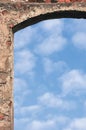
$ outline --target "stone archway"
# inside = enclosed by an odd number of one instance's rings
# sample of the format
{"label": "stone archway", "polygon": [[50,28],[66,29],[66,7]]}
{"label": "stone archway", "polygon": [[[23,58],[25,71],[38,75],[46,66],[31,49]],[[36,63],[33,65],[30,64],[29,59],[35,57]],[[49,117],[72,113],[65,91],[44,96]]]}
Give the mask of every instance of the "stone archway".
{"label": "stone archway", "polygon": [[[26,0],[21,1],[23,2],[15,2],[16,0],[1,0],[0,3],[0,130],[13,130],[13,121],[14,117],[13,112],[13,33],[25,27],[36,23],[40,21],[48,19],[61,18],[86,18],[86,3],[84,2],[66,3],[52,3],[54,4],[48,3],[33,3],[25,2]],[[20,0],[17,0],[18,1]]]}

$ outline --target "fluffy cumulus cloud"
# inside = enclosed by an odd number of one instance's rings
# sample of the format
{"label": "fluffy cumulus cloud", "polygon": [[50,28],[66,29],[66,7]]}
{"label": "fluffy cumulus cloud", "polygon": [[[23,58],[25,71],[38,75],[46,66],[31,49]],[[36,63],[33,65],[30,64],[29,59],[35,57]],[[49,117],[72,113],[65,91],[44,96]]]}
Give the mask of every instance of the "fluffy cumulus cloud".
{"label": "fluffy cumulus cloud", "polygon": [[30,116],[32,118],[36,116],[37,116],[37,115],[41,110],[41,106],[36,104],[36,105],[25,106],[21,107],[20,112],[22,116],[26,117]]}
{"label": "fluffy cumulus cloud", "polygon": [[[79,32],[86,32],[86,21],[83,19],[77,19],[73,20],[72,18],[71,23],[70,25],[70,23],[69,22],[70,26],[70,28],[74,33]],[[72,27],[71,25],[71,24],[72,24]],[[74,28],[73,29],[73,27],[74,27]]]}
{"label": "fluffy cumulus cloud", "polygon": [[[32,29],[32,27],[27,27],[29,28],[26,28],[22,30],[21,29],[21,34],[20,31],[16,33],[15,32],[14,38],[14,42],[15,44],[14,45],[16,50],[19,50],[26,47],[26,46],[30,44],[31,38],[32,40],[33,35],[35,35],[35,31],[36,30]],[[27,33],[25,33],[26,30]]]}
{"label": "fluffy cumulus cloud", "polygon": [[26,106],[22,105],[21,106],[17,105],[19,106],[15,109],[15,115],[16,113],[15,119],[22,118],[26,118],[30,117],[30,120],[34,119],[38,117],[39,112],[41,112],[41,106],[36,104],[37,105],[30,105]]}
{"label": "fluffy cumulus cloud", "polygon": [[[15,65],[15,72],[17,72],[21,74],[30,73],[31,73],[34,67],[35,67],[35,63],[36,59],[33,53],[32,53],[28,50],[24,50],[16,52],[15,57],[16,58]],[[18,56],[18,60],[17,58]]]}
{"label": "fluffy cumulus cloud", "polygon": [[60,108],[60,110],[65,110],[74,109],[76,106],[74,102],[70,100],[70,101],[65,100],[58,96],[52,93],[46,92],[48,93],[44,93],[42,96],[38,97],[38,100],[40,104],[46,107],[53,108]]}
{"label": "fluffy cumulus cloud", "polygon": [[[86,50],[86,44],[85,46],[86,39],[85,35],[86,37],[86,23],[84,19],[81,19],[77,20],[79,19],[72,20],[74,19],[70,19],[68,20],[66,19],[65,23],[64,21],[65,26],[64,30],[65,29],[64,31],[67,33],[68,37],[67,38],[70,44],[72,41],[72,45],[74,45],[74,47],[78,48],[76,49],[81,49]],[[66,30],[68,31],[65,31]]]}
{"label": "fluffy cumulus cloud", "polygon": [[56,117],[52,117],[52,119],[42,120],[30,120],[30,118],[22,118],[17,120],[16,118],[15,121],[15,125],[16,127],[14,128],[18,129],[25,130],[31,129],[29,130],[53,130],[51,129],[58,130],[56,129],[61,130],[59,129],[64,130],[86,130],[86,119],[85,117],[72,119],[69,118],[64,116],[63,117],[59,117],[60,116]]}
{"label": "fluffy cumulus cloud", "polygon": [[15,118],[14,122],[15,124],[15,130],[27,130],[26,127],[30,120],[29,116],[28,118]]}
{"label": "fluffy cumulus cloud", "polygon": [[[14,91],[15,100],[14,104],[15,110],[15,115],[19,115],[20,111],[20,108],[22,108],[22,104],[23,104],[27,96],[30,95],[31,91],[27,83],[24,79],[20,78],[15,78],[14,83],[14,87],[15,93]],[[22,99],[21,97],[22,95]]]}
{"label": "fluffy cumulus cloud", "polygon": [[55,52],[57,52],[63,49],[67,41],[66,40],[63,36],[59,35],[53,35],[49,37],[44,39],[44,41],[40,44],[38,45],[35,51],[37,53],[39,53],[43,55],[50,55],[54,53]]}
{"label": "fluffy cumulus cloud", "polygon": [[21,126],[25,126],[24,129],[25,130],[30,130],[28,129],[33,130],[50,130],[54,129],[55,130],[59,129],[59,125],[61,127],[66,125],[69,121],[69,118],[64,116],[55,117],[53,116],[52,118],[44,120],[38,120],[36,119],[30,120],[30,118],[24,118],[16,120],[15,118],[15,125],[17,129],[18,129],[22,128],[20,129],[23,130],[23,127]]}
{"label": "fluffy cumulus cloud", "polygon": [[15,78],[14,81],[15,93],[19,93],[18,94],[22,92],[23,90],[23,93],[25,89],[26,91],[27,87],[29,90],[29,86],[28,88],[26,81],[23,79],[19,78]]}
{"label": "fluffy cumulus cloud", "polygon": [[86,110],[86,100],[84,103],[85,108]]}
{"label": "fluffy cumulus cloud", "polygon": [[56,73],[54,72],[58,73],[58,74],[63,72],[67,70],[68,69],[67,64],[63,61],[54,61],[49,58],[44,58],[43,60],[44,70],[46,74],[52,74],[53,72]]}
{"label": "fluffy cumulus cloud", "polygon": [[[57,19],[55,20],[45,21],[40,23],[37,28],[35,24],[31,27],[25,29],[25,32],[23,29],[22,31],[15,34],[15,79],[14,83],[15,93],[14,91],[15,99],[15,130],[53,130],[51,129],[58,130],[86,130],[86,117],[81,116],[81,113],[84,113],[83,110],[86,109],[86,102],[85,98],[86,90],[86,76],[85,72],[78,69],[70,69],[70,65],[68,57],[68,53],[64,53],[68,51],[67,50],[66,46],[68,45],[68,40],[73,39],[72,40],[71,44],[74,50],[76,47],[80,49],[86,50],[86,44],[85,46],[86,37],[85,39],[86,31],[86,27],[83,26],[86,25],[86,21],[85,21],[81,20],[77,21],[77,20],[68,23],[68,22],[64,20]],[[64,25],[67,31],[70,27],[70,35],[68,30],[65,34]],[[53,54],[60,56],[60,60],[55,56]],[[71,53],[71,49],[70,48],[69,50],[71,54],[71,56],[73,52]],[[29,45],[29,51],[27,46],[27,45]],[[84,100],[82,102],[81,96]],[[83,24],[82,25],[82,21],[85,23]],[[80,116],[83,118],[78,118]],[[74,52],[73,56],[76,53]],[[73,99],[71,96],[72,93]],[[75,96],[75,95],[75,94],[79,96]],[[84,107],[83,109],[80,107]],[[45,86],[41,85],[44,84]],[[83,97],[82,96],[81,94],[83,94]],[[54,81],[55,78],[55,83]],[[38,87],[41,86],[43,87]],[[46,85],[46,90],[45,88]]]}
{"label": "fluffy cumulus cloud", "polygon": [[55,29],[58,34],[62,33],[63,28],[64,24],[64,22],[62,20],[58,19],[59,20],[55,19],[53,20],[48,20],[41,23],[40,26],[42,29],[43,31],[44,29],[47,33],[48,30],[48,33],[55,33]]}
{"label": "fluffy cumulus cloud", "polygon": [[78,92],[80,94],[82,92],[86,92],[86,74],[85,74],[79,70],[70,70],[70,71],[64,74],[59,78],[61,82],[62,88],[63,93],[65,94],[69,94],[73,92],[77,94]]}
{"label": "fluffy cumulus cloud", "polygon": [[82,118],[79,118],[73,119],[70,123],[67,128],[63,129],[64,130],[86,130],[86,117]]}
{"label": "fluffy cumulus cloud", "polygon": [[63,26],[64,26],[63,22],[60,20],[52,20],[54,21],[50,20],[49,22],[44,22],[39,25],[43,26],[39,29],[42,29],[43,33],[44,32],[46,33],[42,35],[46,35],[45,36],[42,40],[40,45],[39,43],[35,49],[35,52],[43,55],[50,55],[54,53],[54,52],[58,52],[58,51],[62,50],[67,42],[66,38],[62,35]]}
{"label": "fluffy cumulus cloud", "polygon": [[86,32],[79,32],[75,33],[72,39],[73,44],[78,48],[81,49],[86,50]]}
{"label": "fluffy cumulus cloud", "polygon": [[38,120],[34,120],[28,127],[27,125],[27,129],[34,130],[48,130],[46,129],[53,130],[51,129],[55,128],[55,122],[52,120],[42,121]]}

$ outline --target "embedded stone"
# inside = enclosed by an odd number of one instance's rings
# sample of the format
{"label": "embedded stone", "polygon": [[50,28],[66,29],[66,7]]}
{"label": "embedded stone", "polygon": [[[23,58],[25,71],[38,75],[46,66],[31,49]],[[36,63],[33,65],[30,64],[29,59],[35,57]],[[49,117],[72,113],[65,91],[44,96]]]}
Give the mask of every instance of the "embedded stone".
{"label": "embedded stone", "polygon": [[2,13],[4,15],[6,15],[10,13],[6,10],[3,10]]}
{"label": "embedded stone", "polygon": [[12,42],[11,41],[7,41],[6,44],[6,45],[11,46]]}
{"label": "embedded stone", "polygon": [[4,114],[0,113],[0,120],[4,120]]}

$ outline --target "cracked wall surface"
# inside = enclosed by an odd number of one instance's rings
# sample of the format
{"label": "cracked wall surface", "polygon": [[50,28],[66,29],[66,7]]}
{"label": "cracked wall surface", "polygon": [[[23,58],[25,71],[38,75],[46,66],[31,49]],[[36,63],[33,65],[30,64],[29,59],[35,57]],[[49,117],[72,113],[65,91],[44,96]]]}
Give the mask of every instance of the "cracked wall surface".
{"label": "cracked wall surface", "polygon": [[66,17],[78,18],[86,18],[86,3],[84,2],[57,3],[52,3],[54,4],[48,3],[50,4],[42,3],[29,3],[28,0],[22,0],[20,3],[20,0],[0,0],[0,130],[13,130],[14,125],[13,121],[14,117],[13,112],[13,77],[13,46],[13,32],[15,32],[25,27],[43,20],[55,18],[62,18]]}

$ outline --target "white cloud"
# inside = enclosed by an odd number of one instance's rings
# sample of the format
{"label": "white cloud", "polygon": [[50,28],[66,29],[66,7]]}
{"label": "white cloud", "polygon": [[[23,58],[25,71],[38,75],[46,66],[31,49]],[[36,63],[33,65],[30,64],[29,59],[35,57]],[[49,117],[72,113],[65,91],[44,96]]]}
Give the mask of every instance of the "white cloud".
{"label": "white cloud", "polygon": [[30,117],[26,118],[28,117],[24,118],[20,117],[22,118],[17,118],[19,119],[15,118],[14,122],[15,130],[29,130],[27,129],[26,128],[27,125],[30,121]]}
{"label": "white cloud", "polygon": [[50,55],[54,53],[55,52],[57,52],[63,49],[67,41],[66,40],[63,36],[57,35],[53,35],[45,39],[44,40],[41,44],[39,44],[35,50],[36,53],[39,53],[43,55]]}
{"label": "white cloud", "polygon": [[20,31],[19,30],[16,34],[15,32],[14,39],[14,45],[16,50],[18,50],[22,48],[26,47],[26,45],[29,45],[32,38],[35,32],[34,28],[33,30],[32,27],[28,27],[24,29]]}
{"label": "white cloud", "polygon": [[58,99],[54,94],[50,93],[46,92],[48,93],[45,93],[41,96],[38,98],[39,102],[46,106],[46,105],[50,107],[54,107],[61,106],[62,105],[62,101],[59,97]]}
{"label": "white cloud", "polygon": [[38,120],[34,120],[28,127],[27,125],[27,130],[29,129],[32,130],[49,130],[47,129],[52,130],[54,127],[55,129],[55,122],[52,120],[42,121]]}
{"label": "white cloud", "polygon": [[52,60],[48,58],[44,58],[43,61],[44,66],[44,70],[46,74],[50,74],[50,73],[54,72],[58,74],[63,72],[67,70],[68,69],[67,64],[63,61],[59,61],[55,62]]}
{"label": "white cloud", "polygon": [[[20,118],[25,117],[25,118],[30,117],[30,119],[35,119],[33,118],[38,117],[39,112],[41,112],[41,110],[42,110],[40,105],[35,104],[33,105],[29,105],[25,106],[25,104],[19,105],[18,103],[16,104],[15,105],[15,118],[20,117]],[[29,102],[29,100],[26,101]],[[22,96],[22,98],[23,98],[23,97]],[[22,100],[22,99],[21,98],[21,100]],[[24,101],[25,103],[25,100]]]}
{"label": "white cloud", "polygon": [[[24,101],[24,97],[25,97],[30,94],[31,91],[29,87],[27,82],[23,79],[19,78],[15,78],[14,81],[14,92],[16,104],[19,103],[17,104],[22,104],[20,103]],[[21,96],[22,94],[22,98],[21,100]]]}
{"label": "white cloud", "polygon": [[52,118],[45,120],[34,120],[31,122],[30,123],[27,127],[27,130],[29,129],[32,130],[50,130],[54,129],[55,130],[59,129],[59,126],[64,126],[67,122],[69,119],[68,118],[64,116],[60,116],[56,117],[52,116]]}
{"label": "white cloud", "polygon": [[[62,127],[66,125],[69,121],[69,118],[64,116],[60,116],[56,117],[52,116],[53,117],[45,120],[32,119],[32,121],[29,117],[27,118],[22,118],[17,120],[16,118],[15,121],[15,128],[17,129],[19,129],[24,130],[22,129],[27,130],[50,130],[54,129],[55,130],[59,129],[59,126]],[[26,127],[23,127],[24,126]]]}
{"label": "white cloud", "polygon": [[86,50],[86,33],[84,32],[77,32],[77,34],[76,32],[72,38],[73,43],[77,48],[81,49]]}
{"label": "white cloud", "polygon": [[26,118],[28,117],[24,118],[26,117],[17,119],[15,118],[14,124],[15,122],[15,129],[17,130],[21,129],[22,130],[50,130],[54,129],[55,130],[59,129],[59,126],[63,128],[63,126],[67,125],[65,124],[68,124],[69,119],[67,117],[61,116],[62,117],[57,116],[59,117],[53,117],[49,119],[45,120],[39,120],[33,119],[32,121],[30,117]]}
{"label": "white cloud", "polygon": [[[20,109],[22,106],[23,102],[25,102],[26,97],[28,97],[30,95],[31,91],[28,85],[24,79],[16,78],[14,80],[14,104],[15,110],[14,108],[15,114],[15,115],[19,115],[20,111]],[[21,97],[22,95],[22,99]]]}
{"label": "white cloud", "polygon": [[77,33],[78,32],[85,32],[86,34],[86,20],[84,19],[64,19],[64,25],[65,27],[63,29],[65,32],[66,33],[70,34],[71,36]]}
{"label": "white cloud", "polygon": [[73,93],[74,92],[76,94],[80,93],[79,94],[82,92],[86,92],[86,74],[83,73],[79,70],[72,70],[64,74],[59,78],[61,82],[62,86],[62,90],[64,95],[67,94]]}
{"label": "white cloud", "polygon": [[55,108],[60,108],[61,110],[65,109],[66,110],[74,109],[76,106],[74,102],[73,101],[69,101],[65,100],[60,97],[55,95],[52,93],[46,92],[48,93],[44,93],[43,95],[38,98],[39,103],[42,105],[46,107]]}
{"label": "white cloud", "polygon": [[[42,120],[34,120],[30,121],[28,118],[24,118],[22,119],[18,119],[20,120],[15,119],[15,128],[18,129],[24,130],[22,129],[27,130],[49,130],[47,129],[52,130],[52,128],[55,128],[55,122],[52,120],[40,121]],[[24,126],[25,126],[25,127],[24,128]]]}
{"label": "white cloud", "polygon": [[[86,113],[86,98],[84,101],[83,99],[83,104],[84,112]],[[85,114],[85,115],[86,115],[86,114]]]}
{"label": "white cloud", "polygon": [[[85,19],[76,19],[71,21],[71,24],[69,23],[70,24],[70,27],[73,31],[75,33],[75,32],[86,32],[86,20]],[[72,26],[71,26],[72,23]],[[73,28],[74,27],[74,28]]]}
{"label": "white cloud", "polygon": [[[38,26],[42,33],[41,36],[43,37],[42,40],[41,39],[40,44],[38,44],[34,50],[34,52],[44,55],[50,55],[55,52],[57,52],[63,49],[65,45],[67,42],[65,36],[64,38],[62,34],[63,26],[64,24],[62,20],[60,20],[54,19],[56,20],[51,20],[45,21],[41,23],[40,22],[40,26]],[[43,36],[42,35],[43,33]]]}
{"label": "white cloud", "polygon": [[[26,102],[29,98],[30,91],[28,84],[24,80],[17,78],[15,80],[15,93],[17,94],[15,97],[15,130],[53,130],[51,129],[58,130],[86,130],[85,121],[86,123],[86,118],[80,118],[72,119],[71,121],[66,117],[64,117],[65,111],[66,110],[72,110],[76,107],[75,102],[69,101],[67,96],[67,99],[63,99],[64,97],[59,96],[52,93],[46,93],[46,92],[38,98],[38,102],[34,105],[29,106],[25,106]],[[58,52],[64,48],[67,42],[66,40],[67,39],[62,36],[64,23],[59,20],[52,20],[47,22],[41,23],[41,27],[39,28],[37,29],[36,27],[34,28],[38,30],[32,30],[32,28],[28,28],[24,34],[23,30],[16,39],[17,34],[15,37],[16,38],[15,43],[15,49],[21,51],[16,51],[15,56],[15,68],[16,74],[19,74],[18,77],[21,73],[24,78],[29,74],[27,73],[32,74],[34,70],[36,61],[36,57],[30,51],[26,50],[20,50],[21,48],[23,49],[29,44],[35,33],[35,31],[38,31],[37,33],[39,33],[39,29],[40,29],[40,33],[35,36],[37,41],[37,37],[41,42],[43,42],[38,45],[37,46],[36,51],[35,49],[36,54],[40,54],[48,56],[49,55],[53,54],[54,52]],[[76,92],[77,90],[81,93],[82,91],[86,92],[86,74],[85,74],[78,70],[72,70],[68,72],[65,72],[60,78],[60,80],[62,84],[63,93],[66,94],[70,93],[74,91]],[[85,39],[84,35],[86,35],[86,30],[82,24],[82,22],[77,25],[77,19],[75,24],[71,24],[76,28],[72,28],[73,26],[70,27],[74,30],[73,41],[75,46],[80,48],[82,49],[86,49],[86,47],[84,43]],[[65,62],[61,61],[55,62],[47,58],[44,58],[44,68],[46,73],[49,74],[53,72],[63,71],[67,67],[66,66]],[[49,109],[56,108],[56,111],[57,110],[61,109],[63,113],[63,116],[61,117],[57,116],[57,113],[55,118],[52,113],[48,113],[51,114],[50,118],[45,108],[47,107]],[[40,116],[40,110],[42,114],[46,113],[46,115]],[[69,116],[72,116],[71,113],[73,111],[70,111]],[[42,38],[41,32],[42,34],[43,34],[45,31],[45,33]],[[84,103],[85,109],[86,107],[86,103]],[[43,37],[48,37],[44,40]],[[43,121],[42,118],[47,118]],[[84,33],[82,29],[82,28],[84,28]],[[76,115],[75,111],[73,115]],[[61,115],[62,113],[58,113]],[[83,23],[86,24],[86,22]],[[81,38],[80,36],[81,33]]]}
{"label": "white cloud", "polygon": [[35,68],[35,63],[36,59],[34,55],[28,50],[24,50],[17,52],[15,56],[15,72],[17,72],[21,74],[23,74],[27,73],[27,74],[33,71],[34,66]]}
{"label": "white cloud", "polygon": [[86,117],[82,118],[79,118],[73,119],[67,128],[63,129],[64,130],[86,130]]}
{"label": "white cloud", "polygon": [[41,111],[41,106],[37,105],[32,105],[30,106],[25,106],[21,107],[20,111],[21,113],[21,115],[25,116],[25,117],[29,115],[31,115],[35,116],[35,114],[39,113],[40,109]]}
{"label": "white cloud", "polygon": [[[15,96],[15,104],[14,102],[15,106],[14,104],[15,108],[15,112],[17,109],[17,108],[21,106],[25,101],[30,94],[31,91],[28,89],[26,89],[22,91],[22,88],[20,92],[21,93],[16,93]],[[22,94],[22,99],[21,97]]]}
{"label": "white cloud", "polygon": [[23,91],[28,88],[29,90],[29,88],[25,80],[20,78],[15,78],[14,81],[14,85],[15,89],[14,87],[16,95],[17,93],[21,93],[21,91]]}
{"label": "white cloud", "polygon": [[[48,20],[44,21],[40,24],[41,28],[47,32],[48,30],[48,33],[53,33],[57,32],[59,34],[62,32],[64,23],[63,22],[63,21],[59,19],[56,19],[52,20]],[[55,29],[55,30],[54,31],[54,29]]]}
{"label": "white cloud", "polygon": [[54,120],[54,118],[43,121],[39,120],[34,120],[27,125],[26,130],[30,129],[31,130],[50,130],[54,129],[55,130],[59,129],[59,126],[60,124],[61,126],[60,127],[63,127],[60,129],[65,130],[86,130],[86,118],[84,117],[85,118],[81,118],[71,119],[71,120],[67,118],[63,117],[59,118],[61,117],[56,118]]}

